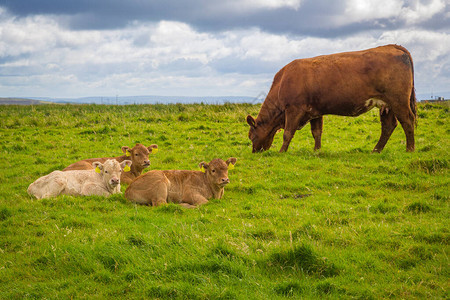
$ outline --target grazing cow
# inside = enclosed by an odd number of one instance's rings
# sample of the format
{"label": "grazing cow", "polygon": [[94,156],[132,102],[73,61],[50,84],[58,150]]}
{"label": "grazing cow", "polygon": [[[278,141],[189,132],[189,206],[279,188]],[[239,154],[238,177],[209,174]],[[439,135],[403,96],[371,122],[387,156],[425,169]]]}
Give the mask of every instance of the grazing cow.
{"label": "grazing cow", "polygon": [[152,170],[136,178],[128,187],[125,192],[125,198],[136,203],[156,206],[170,202],[178,203],[186,207],[191,207],[207,203],[209,198],[214,198],[221,199],[224,193],[224,187],[230,182],[228,176],[228,170],[231,163],[233,167],[237,159],[232,157],[225,162],[221,159],[214,159],[209,163],[203,162],[199,164],[204,172],[198,171],[176,170]]}
{"label": "grazing cow", "polygon": [[112,194],[120,193],[120,177],[121,173],[126,166],[130,167],[132,163],[129,159],[120,163],[113,159],[108,159],[103,164],[100,162],[94,162],[92,166],[96,169],[87,170],[55,171],[38,179],[28,187],[27,192],[39,199],[55,197],[62,194],[76,196],[84,196],[95,195],[108,196]]}
{"label": "grazing cow", "polygon": [[122,184],[129,184],[132,180],[141,175],[142,171],[150,165],[149,153],[157,153],[158,147],[155,143],[148,147],[138,143],[132,148],[123,145],[122,150],[124,155],[118,157],[96,158],[82,160],[72,164],[65,168],[63,171],[76,170],[86,170],[93,169],[92,163],[97,161],[100,162],[104,162],[109,159],[114,159],[120,162],[131,159],[132,163],[130,172],[123,172],[120,179]]}
{"label": "grazing cow", "polygon": [[410,53],[403,47],[396,45],[388,45],[366,50],[320,56],[312,58],[295,60],[284,67],[275,75],[273,83],[256,119],[248,115],[247,122],[250,126],[249,137],[252,142],[253,152],[268,150],[273,142],[274,135],[280,128],[284,128],[283,143],[280,152],[286,152],[296,130],[300,129],[309,121],[311,125],[311,131],[315,141],[315,150],[320,149],[323,123],[323,115],[329,114],[347,116],[357,116],[368,111],[374,107],[380,107],[381,135],[379,140],[372,152],[381,152],[399,121],[402,126],[406,136],[406,151],[414,151],[414,127],[417,115],[416,110],[413,63]]}

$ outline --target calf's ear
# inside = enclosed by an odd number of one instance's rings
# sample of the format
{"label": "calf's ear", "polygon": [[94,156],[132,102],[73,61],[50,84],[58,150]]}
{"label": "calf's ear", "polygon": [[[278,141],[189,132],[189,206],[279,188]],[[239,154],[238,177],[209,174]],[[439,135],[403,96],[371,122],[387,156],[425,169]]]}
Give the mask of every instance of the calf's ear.
{"label": "calf's ear", "polygon": [[131,156],[130,150],[131,152],[131,150],[132,149],[127,146],[123,146],[121,149],[123,150],[121,151],[127,155],[125,156]]}
{"label": "calf's ear", "polygon": [[209,168],[207,167],[209,166],[208,163],[204,162],[200,162],[202,163],[199,163],[199,166],[202,172],[206,172],[204,171]]}
{"label": "calf's ear", "polygon": [[94,168],[96,173],[101,173],[101,170],[103,170],[103,165],[102,163],[97,161],[98,162],[93,162],[92,164]]}
{"label": "calf's ear", "polygon": [[250,115],[248,115],[247,118],[247,122],[250,127],[255,128],[256,126],[256,124],[254,118]]}
{"label": "calf's ear", "polygon": [[130,170],[130,166],[132,165],[132,161],[130,160],[124,160],[124,161],[120,163],[120,164],[122,171],[127,172],[131,171]]}
{"label": "calf's ear", "polygon": [[154,144],[150,145],[147,149],[151,152],[150,153],[154,154],[158,152],[158,145]]}
{"label": "calf's ear", "polygon": [[226,164],[229,166],[231,164],[234,166],[236,163],[237,159],[233,157],[229,157],[231,158],[227,159]]}

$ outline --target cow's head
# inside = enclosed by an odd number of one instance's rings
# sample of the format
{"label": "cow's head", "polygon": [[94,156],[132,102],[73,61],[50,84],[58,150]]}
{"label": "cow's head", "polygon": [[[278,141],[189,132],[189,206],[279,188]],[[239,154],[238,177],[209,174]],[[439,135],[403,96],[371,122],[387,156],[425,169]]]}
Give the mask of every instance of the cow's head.
{"label": "cow's head", "polygon": [[199,165],[205,173],[207,178],[208,182],[216,186],[223,187],[229,183],[230,181],[228,177],[228,171],[230,164],[235,165],[237,159],[231,156],[226,162],[221,159],[215,159],[210,162],[211,163],[201,162]]}
{"label": "cow's head", "polygon": [[126,166],[130,167],[133,161],[129,160],[125,160],[121,163],[114,159],[109,159],[102,164],[101,162],[94,162],[93,165],[95,171],[101,175],[105,184],[112,189],[120,184],[120,177],[122,172]]}
{"label": "cow's head", "polygon": [[258,124],[252,116],[248,115],[247,118],[247,122],[250,127],[248,136],[252,143],[252,153],[268,150],[271,146],[277,129],[270,130],[265,126]]}
{"label": "cow's head", "polygon": [[149,154],[152,153],[156,153],[158,146],[155,144],[150,145],[152,146],[146,147],[141,144],[138,143],[132,148],[125,146],[122,147],[122,150],[126,155],[132,162],[135,167],[136,168],[140,170],[141,170],[150,166]]}

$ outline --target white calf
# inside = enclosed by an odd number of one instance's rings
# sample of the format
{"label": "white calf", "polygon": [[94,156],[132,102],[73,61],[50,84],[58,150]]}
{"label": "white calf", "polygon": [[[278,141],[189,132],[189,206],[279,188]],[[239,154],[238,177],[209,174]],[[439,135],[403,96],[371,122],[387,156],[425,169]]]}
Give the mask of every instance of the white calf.
{"label": "white calf", "polygon": [[128,171],[132,161],[126,160],[120,163],[113,159],[109,159],[103,164],[99,162],[93,162],[94,170],[76,170],[61,172],[63,171],[55,171],[38,179],[29,186],[27,192],[39,199],[54,197],[63,194],[75,196],[82,196],[97,195],[108,196],[112,194],[120,193],[120,178],[122,170]]}

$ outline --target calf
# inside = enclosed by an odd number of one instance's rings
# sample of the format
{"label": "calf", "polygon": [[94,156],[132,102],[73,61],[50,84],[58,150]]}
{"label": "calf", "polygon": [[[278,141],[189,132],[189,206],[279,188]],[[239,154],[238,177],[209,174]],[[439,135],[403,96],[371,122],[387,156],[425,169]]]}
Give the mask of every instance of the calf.
{"label": "calf", "polygon": [[158,147],[155,143],[148,147],[138,143],[132,148],[123,145],[122,150],[124,155],[117,157],[95,158],[82,160],[74,163],[63,169],[63,171],[76,170],[86,170],[93,169],[93,162],[97,161],[102,163],[109,159],[114,159],[120,162],[131,159],[132,163],[130,172],[123,172],[120,179],[122,184],[129,184],[132,180],[141,175],[142,171],[150,165],[149,153],[157,153]]}
{"label": "calf", "polygon": [[221,199],[224,193],[224,187],[230,182],[228,176],[228,169],[231,163],[232,167],[236,162],[236,158],[231,157],[226,162],[221,159],[214,159],[209,164],[204,162],[199,164],[203,171],[171,170],[152,170],[134,180],[128,187],[125,192],[125,198],[136,203],[156,206],[170,202],[181,204],[186,207],[191,207],[207,203],[209,199],[214,198]]}
{"label": "calf", "polygon": [[127,160],[120,163],[112,158],[102,163],[97,161],[92,164],[95,169],[88,170],[55,171],[38,179],[28,187],[27,192],[39,199],[55,197],[62,194],[76,196],[84,196],[95,195],[108,196],[112,194],[120,193],[120,179],[121,173],[126,166],[130,167],[133,161]]}

